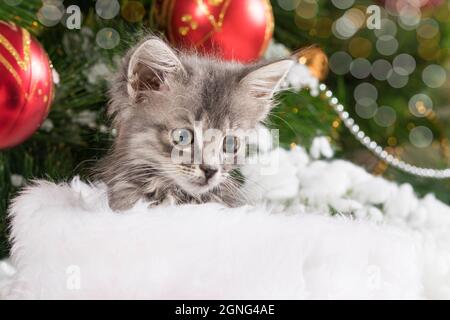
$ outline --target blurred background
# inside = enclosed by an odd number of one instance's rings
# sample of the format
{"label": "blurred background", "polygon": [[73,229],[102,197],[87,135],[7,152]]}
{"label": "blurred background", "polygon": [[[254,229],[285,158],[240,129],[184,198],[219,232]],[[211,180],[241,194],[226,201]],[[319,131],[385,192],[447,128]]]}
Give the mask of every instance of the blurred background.
{"label": "blurred background", "polygon": [[[245,63],[262,57],[286,56],[291,51],[313,44],[321,47],[305,60],[307,64],[321,63],[313,71],[330,87],[366,134],[401,159],[418,166],[437,168],[450,168],[449,132],[450,2],[443,0],[266,0],[133,0],[62,1],[56,0],[0,0],[0,69],[0,101],[0,180],[0,258],[8,253],[6,241],[7,227],[6,214],[9,201],[30,179],[42,178],[54,181],[64,181],[75,175],[87,176],[94,162],[105,153],[114,137],[105,115],[107,80],[117,66],[123,53],[147,31],[164,35],[176,46],[204,46],[206,51],[219,47],[225,58],[229,58],[230,49],[243,43],[241,51],[232,51],[232,56]],[[345,158],[364,167],[370,172],[400,183],[410,182],[419,194],[434,193],[443,202],[450,204],[450,180],[435,180],[415,177],[391,168],[376,158],[351,135],[331,108],[318,97],[306,90],[283,92],[270,124],[280,130],[281,145],[288,148],[299,144],[308,149],[314,137],[325,136],[330,140],[338,158]],[[17,33],[8,30],[12,23],[27,30],[45,50],[53,67],[54,92],[48,92],[49,115],[40,119],[38,129],[32,127],[33,134],[22,141],[13,135],[24,128],[12,127],[2,133],[2,113],[7,114],[13,85],[8,79],[7,70],[13,76],[16,67],[6,55],[14,53]],[[255,41],[249,42],[244,38],[246,33],[252,34]],[[210,39],[216,41],[214,46],[207,47]],[[28,92],[15,93],[27,98]],[[21,126],[27,126],[27,121],[19,121]],[[37,64],[45,60],[41,55]],[[329,71],[324,67],[328,59]],[[29,108],[38,107],[30,102]],[[31,50],[31,63],[35,60]]]}

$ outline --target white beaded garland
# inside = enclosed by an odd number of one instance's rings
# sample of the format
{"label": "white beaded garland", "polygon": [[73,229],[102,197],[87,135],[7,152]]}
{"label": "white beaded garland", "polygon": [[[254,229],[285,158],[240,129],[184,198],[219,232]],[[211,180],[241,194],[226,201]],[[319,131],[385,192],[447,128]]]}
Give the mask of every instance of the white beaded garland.
{"label": "white beaded garland", "polygon": [[345,125],[349,128],[351,128],[353,126],[354,122],[355,121],[351,118],[347,118],[345,121]]}
{"label": "white beaded garland", "polygon": [[422,168],[414,166],[403,161],[390,154],[375,142],[370,139],[360,128],[350,116],[348,112],[346,112],[344,107],[334,95],[332,91],[328,89],[325,84],[320,84],[319,89],[331,107],[335,110],[338,115],[344,122],[344,124],[356,138],[379,158],[395,168],[410,174],[418,176],[439,179],[445,179],[450,178],[450,169],[445,169],[441,170],[428,168]]}

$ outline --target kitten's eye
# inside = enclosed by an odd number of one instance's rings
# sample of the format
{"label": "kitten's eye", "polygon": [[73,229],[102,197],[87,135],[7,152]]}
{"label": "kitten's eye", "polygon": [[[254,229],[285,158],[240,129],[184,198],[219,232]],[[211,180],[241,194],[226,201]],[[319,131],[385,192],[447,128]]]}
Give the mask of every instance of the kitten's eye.
{"label": "kitten's eye", "polygon": [[224,137],[223,146],[223,151],[226,153],[237,153],[237,152],[239,149],[240,145],[239,140],[236,136],[228,135]]}
{"label": "kitten's eye", "polygon": [[176,129],[172,130],[171,137],[172,142],[176,145],[183,146],[185,146],[190,145],[193,139],[193,135],[191,131],[188,129],[180,128],[182,129]]}

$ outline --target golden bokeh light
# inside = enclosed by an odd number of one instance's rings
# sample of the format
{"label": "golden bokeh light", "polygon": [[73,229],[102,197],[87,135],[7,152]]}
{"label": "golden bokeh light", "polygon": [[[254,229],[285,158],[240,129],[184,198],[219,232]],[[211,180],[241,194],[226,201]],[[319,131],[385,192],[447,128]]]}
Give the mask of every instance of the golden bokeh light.
{"label": "golden bokeh light", "polygon": [[297,15],[305,19],[310,19],[315,18],[318,12],[318,3],[315,1],[300,1],[297,7],[296,12]]}
{"label": "golden bokeh light", "polygon": [[124,19],[129,22],[134,23],[142,21],[146,13],[146,11],[142,3],[138,1],[127,1],[125,5],[122,7],[121,14]]}
{"label": "golden bokeh light", "polygon": [[349,46],[349,53],[355,58],[367,58],[371,54],[373,47],[372,43],[367,39],[360,37],[355,37],[350,41]]}

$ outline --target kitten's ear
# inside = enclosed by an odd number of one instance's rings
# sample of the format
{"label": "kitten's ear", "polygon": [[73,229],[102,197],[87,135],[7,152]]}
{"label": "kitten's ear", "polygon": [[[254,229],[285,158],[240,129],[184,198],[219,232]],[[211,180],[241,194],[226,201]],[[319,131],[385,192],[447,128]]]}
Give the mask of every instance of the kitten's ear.
{"label": "kitten's ear", "polygon": [[140,44],[132,54],[129,61],[127,73],[128,81],[127,90],[130,97],[134,100],[138,99],[141,92],[148,90],[160,91],[164,89],[164,85],[165,77],[169,74],[180,70],[184,70],[182,65],[176,54],[165,42],[155,37],[153,37]]}
{"label": "kitten's ear", "polygon": [[268,64],[258,68],[258,69],[252,71],[241,80],[241,84],[248,90],[253,97],[260,99],[265,99],[270,100],[273,96],[279,89],[281,83],[293,65],[295,61],[289,59],[285,59]]}

